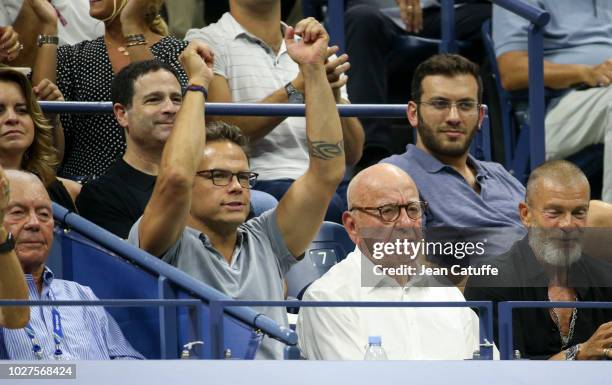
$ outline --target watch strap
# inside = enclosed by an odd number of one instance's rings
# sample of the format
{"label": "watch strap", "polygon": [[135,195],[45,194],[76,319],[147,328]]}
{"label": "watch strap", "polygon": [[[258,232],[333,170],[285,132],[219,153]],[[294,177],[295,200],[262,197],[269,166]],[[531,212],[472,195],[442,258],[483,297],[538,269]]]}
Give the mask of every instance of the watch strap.
{"label": "watch strap", "polygon": [[37,40],[37,44],[39,47],[46,44],[59,45],[59,37],[56,35],[38,35]]}
{"label": "watch strap", "polygon": [[304,103],[304,94],[294,87],[292,83],[288,82],[284,87],[287,94],[289,103],[300,104]]}
{"label": "watch strap", "polygon": [[15,245],[15,242],[13,236],[10,232],[9,232],[8,231],[6,240],[1,244],[0,245],[0,253],[6,253],[14,249]]}

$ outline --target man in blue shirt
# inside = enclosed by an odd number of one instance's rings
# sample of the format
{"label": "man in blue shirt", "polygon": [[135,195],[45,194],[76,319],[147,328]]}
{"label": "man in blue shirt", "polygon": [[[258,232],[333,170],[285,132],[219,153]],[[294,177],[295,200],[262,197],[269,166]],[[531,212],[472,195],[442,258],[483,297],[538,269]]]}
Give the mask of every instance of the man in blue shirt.
{"label": "man in blue shirt", "polygon": [[[604,169],[602,199],[607,202],[612,202],[612,118],[612,42],[612,2],[608,0],[577,1],[573,0],[523,0],[548,12],[551,20],[544,28],[544,82],[546,87],[558,90],[566,90],[563,95],[549,102],[545,125],[546,159],[565,158],[592,144],[604,143]],[[493,9],[493,35],[502,84],[509,91],[528,89],[528,53],[527,42],[529,22],[519,16],[496,5]]]}
{"label": "man in blue shirt", "polygon": [[[387,158],[381,161],[399,166],[412,177],[419,189],[420,196],[429,203],[426,224],[428,228],[443,226],[478,228],[479,235],[486,231],[490,247],[489,252],[493,254],[504,251],[517,239],[526,235],[516,209],[525,196],[525,188],[498,163],[479,161],[468,154],[472,138],[482,123],[486,111],[482,105],[482,84],[477,65],[458,55],[443,54],[434,56],[419,65],[413,76],[412,90],[413,100],[408,103],[407,116],[410,123],[418,132],[416,145],[408,145],[405,153]],[[591,200],[591,213],[588,226],[611,226],[612,206],[603,202]]]}
{"label": "man in blue shirt", "polygon": [[[31,307],[30,312],[30,320],[25,328],[12,330],[0,328],[0,359],[23,360],[41,359],[76,360],[140,359],[144,357],[133,349],[112,317],[102,307],[62,307],[48,306],[46,307]],[[7,172],[10,185],[10,198],[5,211],[0,212],[5,230],[14,236],[14,249],[24,272],[29,291],[29,298],[33,300],[98,300],[89,287],[82,286],[74,282],[55,279],[50,269],[45,265],[53,240],[53,219],[51,202],[43,184],[34,174],[12,170]]]}

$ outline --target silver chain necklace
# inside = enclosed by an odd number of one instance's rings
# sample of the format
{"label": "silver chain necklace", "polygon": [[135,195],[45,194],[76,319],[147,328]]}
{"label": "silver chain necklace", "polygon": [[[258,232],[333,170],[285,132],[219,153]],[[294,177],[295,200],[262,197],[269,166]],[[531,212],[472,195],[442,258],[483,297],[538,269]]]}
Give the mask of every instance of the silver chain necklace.
{"label": "silver chain necklace", "polygon": [[[551,308],[553,317],[553,320],[557,326],[561,340],[562,344],[562,349],[566,348],[571,340],[573,336],[575,327],[575,323],[577,316],[577,308],[573,308],[572,314],[570,322],[569,329],[567,336],[564,336],[561,330],[560,318],[555,308]],[[577,297],[576,300],[577,302]]]}

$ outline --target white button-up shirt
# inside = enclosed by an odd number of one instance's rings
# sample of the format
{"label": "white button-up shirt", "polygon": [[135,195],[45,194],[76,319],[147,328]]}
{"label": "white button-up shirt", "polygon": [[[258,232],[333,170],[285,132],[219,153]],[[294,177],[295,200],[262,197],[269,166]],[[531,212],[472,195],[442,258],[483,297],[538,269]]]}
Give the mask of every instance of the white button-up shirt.
{"label": "white button-up shirt", "polygon": [[[401,360],[418,359],[469,359],[479,347],[479,324],[477,315],[469,308],[353,308],[303,307],[300,311],[297,326],[301,351],[305,358],[331,360],[348,359],[363,360],[369,336],[381,336],[383,346],[389,359]],[[386,287],[379,285],[375,287],[361,287],[361,274],[362,254],[357,248],[344,260],[333,267],[322,277],[311,285],[303,297],[304,301],[465,301],[461,292],[455,287],[425,287],[405,286]],[[371,263],[366,259],[364,263]]]}

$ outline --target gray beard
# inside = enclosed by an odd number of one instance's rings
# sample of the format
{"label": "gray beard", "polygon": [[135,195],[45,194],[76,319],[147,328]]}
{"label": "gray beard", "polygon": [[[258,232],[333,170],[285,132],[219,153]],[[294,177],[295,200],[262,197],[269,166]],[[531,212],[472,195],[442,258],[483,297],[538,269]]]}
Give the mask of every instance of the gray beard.
{"label": "gray beard", "polygon": [[548,237],[547,233],[550,229],[530,228],[529,231],[529,243],[536,257],[539,261],[555,267],[568,267],[579,260],[580,260],[582,253],[582,244],[578,241],[568,249],[561,248],[555,245]]}

